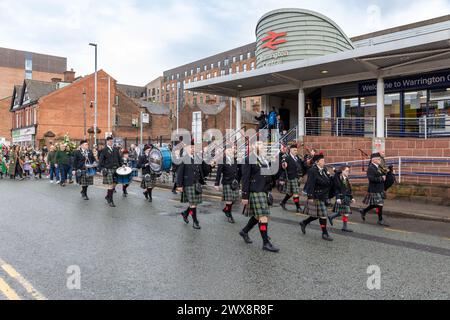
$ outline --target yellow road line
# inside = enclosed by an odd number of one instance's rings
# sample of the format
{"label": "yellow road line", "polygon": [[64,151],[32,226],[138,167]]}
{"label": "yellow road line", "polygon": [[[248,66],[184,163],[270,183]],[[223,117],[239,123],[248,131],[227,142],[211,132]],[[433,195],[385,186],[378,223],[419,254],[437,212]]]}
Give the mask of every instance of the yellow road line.
{"label": "yellow road line", "polygon": [[386,228],[384,230],[392,232],[400,233],[405,234],[412,234],[412,232],[405,231],[396,229]]}
{"label": "yellow road line", "polygon": [[15,280],[24,287],[27,292],[28,293],[36,300],[47,300],[45,296],[44,296],[31,285],[27,280],[10,265],[6,263],[2,260],[0,258],[0,265],[3,270],[12,278]]}
{"label": "yellow road line", "polygon": [[15,291],[6,283],[4,279],[0,277],[0,292],[3,293],[6,298],[10,300],[21,300],[21,299]]}

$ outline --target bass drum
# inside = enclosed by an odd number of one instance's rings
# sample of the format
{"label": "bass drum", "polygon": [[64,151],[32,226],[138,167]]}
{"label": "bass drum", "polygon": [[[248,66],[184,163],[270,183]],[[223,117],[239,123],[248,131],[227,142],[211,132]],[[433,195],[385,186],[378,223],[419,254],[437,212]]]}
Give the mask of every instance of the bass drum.
{"label": "bass drum", "polygon": [[161,148],[159,149],[155,148],[150,152],[149,157],[150,167],[152,171],[156,174],[161,174],[164,172],[169,172],[172,166],[172,155],[169,149],[165,148]]}

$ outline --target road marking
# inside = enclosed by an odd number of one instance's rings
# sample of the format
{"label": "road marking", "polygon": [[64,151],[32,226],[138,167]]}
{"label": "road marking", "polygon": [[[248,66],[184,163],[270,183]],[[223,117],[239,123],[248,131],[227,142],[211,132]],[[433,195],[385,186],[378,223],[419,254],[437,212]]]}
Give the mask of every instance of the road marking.
{"label": "road marking", "polygon": [[0,260],[0,264],[2,269],[12,278],[25,288],[26,291],[36,300],[47,300],[44,296],[31,285],[27,280],[10,265],[6,263],[1,259]]}
{"label": "road marking", "polygon": [[21,300],[21,299],[15,291],[6,283],[4,279],[0,277],[0,292],[2,292],[5,297],[10,300]]}
{"label": "road marking", "polygon": [[443,240],[450,241],[450,238],[443,238]]}
{"label": "road marking", "polygon": [[384,230],[392,232],[400,233],[405,234],[412,234],[412,232],[405,231],[396,229],[386,228]]}

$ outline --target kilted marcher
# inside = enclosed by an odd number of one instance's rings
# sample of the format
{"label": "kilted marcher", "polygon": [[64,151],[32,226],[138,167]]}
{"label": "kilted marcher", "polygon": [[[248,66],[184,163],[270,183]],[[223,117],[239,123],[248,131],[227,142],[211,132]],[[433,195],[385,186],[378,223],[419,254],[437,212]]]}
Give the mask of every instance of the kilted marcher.
{"label": "kilted marcher", "polygon": [[228,220],[228,222],[234,224],[235,222],[232,214],[232,210],[233,204],[237,203],[239,199],[240,168],[237,163],[236,155],[234,147],[228,147],[225,151],[223,163],[218,166],[216,179],[215,186],[218,191],[220,184],[222,184],[223,190],[222,189],[223,194],[222,201],[226,202],[225,203],[225,207],[223,210]]}
{"label": "kilted marcher", "polygon": [[74,168],[77,174],[76,176],[78,184],[82,187],[81,195],[84,200],[89,200],[87,193],[88,187],[94,184],[94,176],[88,175],[86,165],[93,165],[96,161],[92,151],[89,148],[87,139],[80,142],[80,146],[79,150],[76,150],[74,154]]}
{"label": "kilted marcher", "polygon": [[115,148],[113,145],[113,138],[108,136],[107,140],[107,144],[100,154],[99,159],[99,164],[102,169],[103,177],[103,184],[108,186],[107,196],[105,198],[110,207],[116,207],[113,200],[114,191],[117,184],[117,175],[116,170],[122,166],[122,160],[119,149]]}
{"label": "kilted marcher", "polygon": [[257,142],[252,153],[246,160],[244,165],[242,165],[242,202],[246,209],[244,212],[250,219],[246,227],[239,233],[246,243],[251,245],[252,241],[249,236],[249,232],[258,224],[260,232],[263,241],[263,250],[271,252],[279,252],[279,249],[274,246],[271,242],[268,233],[268,228],[270,213],[270,208],[268,202],[268,192],[271,188],[272,176],[269,174],[270,170],[270,164],[266,157],[266,148],[263,142]]}
{"label": "kilted marcher", "polygon": [[199,230],[201,229],[197,215],[197,208],[202,202],[202,186],[206,184],[204,179],[205,175],[203,167],[203,161],[198,155],[194,155],[194,145],[190,145],[185,147],[184,157],[182,163],[180,163],[177,169],[177,190],[182,193],[181,198],[181,203],[188,203],[189,206],[182,214],[183,219],[186,224],[189,224],[189,216],[192,216],[194,229]]}
{"label": "kilted marcher", "polygon": [[150,202],[152,202],[152,192],[156,185],[157,174],[156,176],[151,169],[150,164],[149,157],[151,150],[152,152],[153,146],[151,145],[145,145],[143,154],[139,156],[137,168],[142,170],[142,177],[141,188],[144,189],[144,195],[146,199]]}
{"label": "kilted marcher", "polygon": [[333,214],[329,216],[329,220],[331,225],[333,225],[333,220],[342,215],[343,226],[342,231],[350,233],[354,231],[348,228],[349,217],[352,212],[350,205],[356,202],[353,196],[351,183],[349,179],[350,171],[350,167],[345,166],[339,171],[335,173],[334,180],[334,186],[335,190],[336,202],[334,209]]}
{"label": "kilted marcher", "polygon": [[[128,150],[124,149],[122,152],[122,165],[131,169],[133,169],[133,164],[131,159],[130,158],[130,154]],[[128,195],[128,194],[127,190],[130,185],[131,184],[125,184],[122,186],[123,196],[123,197],[127,197]],[[132,179],[130,182],[131,183]]]}
{"label": "kilted marcher", "polygon": [[302,212],[301,211],[300,200],[300,180],[304,173],[303,162],[298,156],[298,145],[291,145],[289,154],[288,154],[283,157],[281,166],[284,171],[285,175],[285,181],[284,190],[283,190],[286,195],[284,199],[280,204],[283,209],[287,210],[286,206],[287,202],[292,197],[298,213]]}
{"label": "kilted marcher", "polygon": [[386,173],[381,169],[380,165],[382,161],[380,153],[374,153],[371,157],[371,163],[368,168],[367,175],[369,182],[368,194],[366,196],[363,203],[369,206],[365,209],[360,211],[363,220],[365,221],[367,213],[372,210],[375,209],[378,215],[378,225],[382,226],[387,227],[389,226],[383,218],[383,213],[384,201],[386,197],[385,189]]}
{"label": "kilted marcher", "polygon": [[[327,211],[327,203],[330,198],[330,193],[332,186],[332,177],[325,168],[325,160],[323,154],[319,154],[314,156],[313,160],[314,164],[312,168],[308,172],[308,179],[306,183],[304,191],[308,197],[307,205],[304,212],[310,216],[310,217],[302,222],[300,224],[303,234],[306,234],[306,227],[313,221],[319,220],[322,231],[322,238],[327,241],[333,241],[328,232],[327,227],[328,212]],[[315,208],[310,208],[311,204],[315,204]]]}

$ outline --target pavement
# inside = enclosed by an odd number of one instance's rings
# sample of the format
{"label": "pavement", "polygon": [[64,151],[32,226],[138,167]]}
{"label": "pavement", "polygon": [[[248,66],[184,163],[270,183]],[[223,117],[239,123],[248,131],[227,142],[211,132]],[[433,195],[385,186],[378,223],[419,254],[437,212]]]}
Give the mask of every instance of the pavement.
{"label": "pavement", "polygon": [[[154,191],[154,203],[146,202],[137,183],[131,185],[129,198],[122,198],[120,192],[115,195],[117,208],[109,208],[104,201],[105,188],[99,184],[89,190],[91,201],[82,201],[78,186],[72,185],[64,188],[51,184],[47,181],[16,181],[0,180],[0,192],[2,199],[0,210],[0,299],[50,300],[171,299],[253,300],[366,299],[421,299],[450,300],[450,229],[448,223],[393,217],[389,218],[390,228],[377,227],[375,215],[370,216],[367,223],[362,223],[358,214],[351,217],[351,226],[355,233],[346,235],[340,231],[341,222],[337,221],[330,231],[336,241],[330,243],[322,240],[319,227],[315,222],[308,230],[307,235],[302,235],[297,224],[304,217],[274,206],[269,231],[274,243],[281,249],[279,255],[262,251],[261,239],[256,229],[250,234],[255,244],[247,246],[237,234],[248,220],[239,214],[240,207],[235,208],[236,225],[228,224],[222,212],[220,197],[206,194],[198,212],[202,230],[197,231],[182,222],[179,213],[186,208],[179,201],[180,196],[159,188]],[[380,270],[380,289],[372,286],[372,270]]]}

